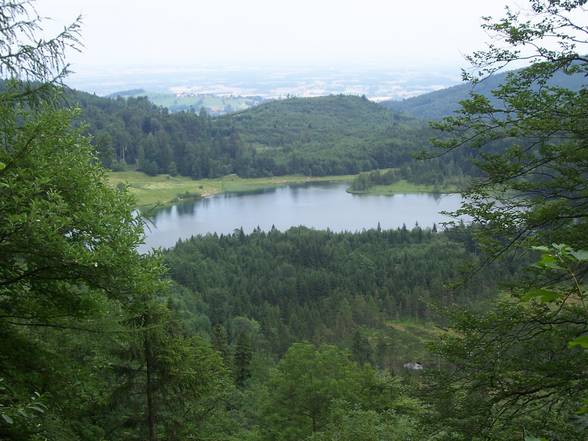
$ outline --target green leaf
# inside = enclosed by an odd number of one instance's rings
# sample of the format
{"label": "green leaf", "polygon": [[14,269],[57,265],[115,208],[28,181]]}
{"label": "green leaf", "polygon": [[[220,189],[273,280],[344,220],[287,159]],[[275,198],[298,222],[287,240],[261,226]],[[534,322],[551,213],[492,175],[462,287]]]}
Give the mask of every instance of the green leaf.
{"label": "green leaf", "polygon": [[537,265],[543,268],[554,269],[562,269],[562,268],[558,263],[557,258],[552,255],[548,254],[544,254],[541,259],[538,263]]}
{"label": "green leaf", "polygon": [[585,335],[578,337],[568,342],[568,346],[569,348],[573,348],[579,346],[585,349],[588,349],[588,335]]}
{"label": "green leaf", "polygon": [[561,294],[556,291],[547,290],[542,288],[533,288],[528,291],[521,297],[523,301],[529,301],[533,299],[536,299],[542,302],[551,302],[559,298]]}
{"label": "green leaf", "polygon": [[572,251],[570,254],[579,261],[583,262],[588,261],[588,250],[575,250],[577,251]]}
{"label": "green leaf", "polygon": [[1,414],[2,417],[7,424],[12,425],[14,421],[13,420],[11,417],[5,414]]}
{"label": "green leaf", "polygon": [[4,168],[5,170],[6,164],[0,161],[0,170],[1,172]]}

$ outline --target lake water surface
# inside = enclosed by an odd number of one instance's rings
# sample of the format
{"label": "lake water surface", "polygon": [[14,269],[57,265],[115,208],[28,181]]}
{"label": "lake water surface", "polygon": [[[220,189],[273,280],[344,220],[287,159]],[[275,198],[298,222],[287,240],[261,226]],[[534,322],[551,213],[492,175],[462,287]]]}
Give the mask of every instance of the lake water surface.
{"label": "lake water surface", "polygon": [[379,222],[382,229],[397,228],[405,224],[409,229],[417,223],[425,228],[449,219],[439,211],[458,209],[462,198],[456,194],[441,195],[425,194],[398,194],[393,196],[353,195],[346,192],[347,184],[308,184],[275,188],[253,193],[223,194],[193,202],[176,205],[159,211],[152,219],[154,224],[146,234],[146,243],[141,247],[141,251],[159,247],[171,247],[180,239],[209,233],[228,234],[241,227],[247,234],[257,227],[267,231],[273,226],[282,231],[294,226],[302,225],[317,229],[329,229],[333,231],[359,231],[377,227]]}

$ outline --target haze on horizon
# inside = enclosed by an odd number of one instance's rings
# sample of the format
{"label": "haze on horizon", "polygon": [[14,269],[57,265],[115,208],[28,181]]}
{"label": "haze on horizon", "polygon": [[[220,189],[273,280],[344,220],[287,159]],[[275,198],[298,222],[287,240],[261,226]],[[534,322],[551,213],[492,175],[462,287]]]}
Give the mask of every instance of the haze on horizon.
{"label": "haze on horizon", "polygon": [[75,71],[84,74],[94,66],[126,67],[131,66],[208,66],[321,67],[346,66],[380,68],[451,68],[457,71],[466,64],[464,55],[480,48],[489,37],[480,29],[481,16],[501,16],[506,2],[481,0],[426,0],[419,2],[385,2],[381,0],[299,0],[295,1],[255,0],[220,0],[205,2],[178,0],[157,1],[151,0],[37,0],[35,7],[40,15],[52,18],[46,29],[53,33],[79,16],[83,16],[82,39],[84,47],[81,53],[71,53],[69,58]]}

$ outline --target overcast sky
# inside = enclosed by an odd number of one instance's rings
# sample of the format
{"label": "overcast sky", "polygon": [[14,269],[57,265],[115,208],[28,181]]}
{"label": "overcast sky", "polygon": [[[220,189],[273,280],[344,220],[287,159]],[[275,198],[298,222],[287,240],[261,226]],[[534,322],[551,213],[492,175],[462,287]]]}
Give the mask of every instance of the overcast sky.
{"label": "overcast sky", "polygon": [[53,28],[69,23],[80,13],[83,17],[83,53],[68,57],[77,71],[88,65],[170,65],[174,66],[229,65],[301,66],[339,64],[346,65],[375,64],[381,66],[464,66],[463,55],[481,47],[487,37],[479,27],[482,15],[501,15],[505,2],[501,0],[428,0],[412,1],[374,0],[69,0],[39,0],[35,3],[38,13],[53,19]]}

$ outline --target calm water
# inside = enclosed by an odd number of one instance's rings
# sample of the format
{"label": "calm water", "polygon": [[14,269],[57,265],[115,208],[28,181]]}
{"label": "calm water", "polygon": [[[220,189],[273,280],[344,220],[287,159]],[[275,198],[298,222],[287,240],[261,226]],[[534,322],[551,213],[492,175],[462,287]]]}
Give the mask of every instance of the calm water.
{"label": "calm water", "polygon": [[237,194],[225,194],[189,203],[174,206],[160,211],[152,219],[154,223],[147,235],[142,251],[156,247],[171,247],[181,238],[188,238],[194,235],[210,233],[230,233],[241,227],[247,233],[259,226],[263,230],[269,230],[273,226],[283,231],[293,226],[303,225],[317,229],[329,229],[333,231],[356,231],[377,227],[378,222],[383,229],[402,227],[403,222],[409,229],[417,222],[425,228],[449,219],[438,212],[445,210],[454,210],[459,207],[461,199],[459,195],[403,194],[391,196],[352,195],[346,192],[347,184],[312,184],[299,186],[287,186],[255,193]]}

